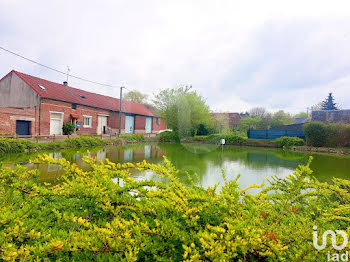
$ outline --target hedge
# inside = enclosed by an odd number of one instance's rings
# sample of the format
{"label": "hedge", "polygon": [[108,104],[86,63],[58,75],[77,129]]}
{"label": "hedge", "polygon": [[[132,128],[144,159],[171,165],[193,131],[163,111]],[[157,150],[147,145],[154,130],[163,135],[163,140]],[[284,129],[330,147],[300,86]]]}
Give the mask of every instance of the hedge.
{"label": "hedge", "polygon": [[[13,170],[6,167],[0,169],[0,259],[6,260],[37,261],[226,261],[327,261],[327,251],[334,252],[328,237],[326,249],[317,252],[312,243],[313,226],[318,226],[319,235],[326,230],[347,230],[350,217],[350,181],[333,178],[333,184],[321,183],[311,176],[309,165],[301,166],[291,175],[285,178],[275,178],[263,189],[255,195],[250,194],[248,189],[261,187],[256,184],[241,190],[236,179],[228,182],[224,176],[224,183],[220,190],[216,185],[205,189],[194,182],[189,186],[182,185],[177,176],[177,170],[165,157],[163,166],[143,162],[138,164],[127,163],[117,164],[108,161],[101,163],[95,159],[87,157],[83,159],[91,169],[84,171],[64,159],[55,160],[46,156],[41,156],[33,162],[40,163],[60,164],[65,172],[60,185],[43,185],[39,180],[39,172],[18,166]],[[164,183],[152,180],[134,181],[130,173],[131,168],[144,172],[151,171],[164,178]],[[120,184],[116,183],[114,178],[124,181]],[[348,247],[341,252],[349,251]]]}
{"label": "hedge", "polygon": [[281,137],[276,139],[275,138],[274,143],[275,143],[277,147],[285,147],[290,148],[292,146],[301,146],[305,145],[305,141],[303,139],[296,137]]}
{"label": "hedge", "polygon": [[248,139],[244,137],[239,135],[229,134],[213,134],[206,137],[206,141],[210,143],[214,143],[216,144],[220,143],[221,138],[222,139],[225,139],[225,143],[234,145],[241,144],[246,140]]}
{"label": "hedge", "polygon": [[163,132],[157,135],[158,139],[159,137],[159,142],[180,142],[179,134],[177,132],[173,131],[167,131]]}
{"label": "hedge", "polygon": [[304,125],[304,132],[306,137],[306,141],[308,145],[318,147],[350,147],[350,125],[338,124],[327,124],[319,122],[312,122]]}
{"label": "hedge", "polygon": [[15,153],[24,152],[32,150],[50,150],[64,148],[87,147],[100,146],[110,144],[112,142],[120,139],[128,141],[142,141],[146,138],[142,135],[129,134],[131,135],[123,135],[118,138],[114,139],[102,139],[98,137],[82,136],[77,137],[73,138],[68,138],[64,141],[56,142],[38,143],[22,139],[6,138],[0,138],[0,153]]}

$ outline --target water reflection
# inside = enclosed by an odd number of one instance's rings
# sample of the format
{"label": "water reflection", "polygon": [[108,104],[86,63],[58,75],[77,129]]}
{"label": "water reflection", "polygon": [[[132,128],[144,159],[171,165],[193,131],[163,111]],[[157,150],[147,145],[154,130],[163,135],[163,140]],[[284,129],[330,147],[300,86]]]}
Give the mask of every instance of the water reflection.
{"label": "water reflection", "polygon": [[[117,163],[130,162],[142,162],[145,158],[148,162],[155,163],[162,163],[164,154],[180,171],[179,176],[183,182],[188,183],[188,175],[194,179],[196,173],[200,182],[204,187],[211,186],[218,183],[223,183],[222,170],[225,170],[226,177],[233,180],[238,174],[242,174],[239,183],[242,188],[255,183],[257,184],[264,183],[273,176],[284,177],[294,171],[297,166],[306,163],[310,154],[279,150],[275,149],[267,149],[247,147],[240,147],[226,146],[223,153],[217,146],[192,144],[191,145],[171,144],[142,144],[122,147],[100,147],[90,149],[70,150],[65,150],[53,152],[48,152],[50,156],[57,159],[64,158],[75,163],[81,168],[85,170],[89,167],[82,159],[86,154],[95,157],[99,160],[103,161],[107,158],[113,162]],[[350,178],[350,158],[345,156],[325,155],[315,154],[311,167],[314,171],[314,175],[321,181],[330,181],[332,177]],[[30,168],[36,168],[40,170],[41,176],[41,181],[50,182],[54,182],[62,174],[62,170],[60,166],[51,164],[41,165],[36,165],[28,163],[29,159],[35,157],[38,153],[20,154],[0,156],[0,160],[10,167],[16,164],[21,164]],[[135,179],[141,179],[150,178],[159,179],[156,175],[151,172],[144,173],[138,172],[134,172]]]}

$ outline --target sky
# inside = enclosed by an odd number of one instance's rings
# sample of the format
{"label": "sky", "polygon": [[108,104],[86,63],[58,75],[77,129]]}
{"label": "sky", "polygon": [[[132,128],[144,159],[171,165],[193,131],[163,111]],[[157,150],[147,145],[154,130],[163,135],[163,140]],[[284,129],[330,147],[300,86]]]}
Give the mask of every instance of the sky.
{"label": "sky", "polygon": [[[350,1],[295,0],[291,1],[259,1],[221,0],[216,1],[196,0],[123,1],[57,0],[0,0],[0,46],[49,66],[65,71],[70,67],[70,73],[90,80],[117,86],[125,86],[129,90],[137,90],[152,95],[163,89],[189,85],[205,98],[212,111],[221,112],[244,112],[255,106],[264,107],[271,111],[283,110],[293,113],[301,112],[325,99],[329,92],[333,92],[336,102],[344,109],[350,109]],[[13,69],[56,82],[64,81],[66,76],[39,66],[0,50],[0,77]],[[104,87],[69,78],[69,85],[78,88],[119,98],[119,88]]]}

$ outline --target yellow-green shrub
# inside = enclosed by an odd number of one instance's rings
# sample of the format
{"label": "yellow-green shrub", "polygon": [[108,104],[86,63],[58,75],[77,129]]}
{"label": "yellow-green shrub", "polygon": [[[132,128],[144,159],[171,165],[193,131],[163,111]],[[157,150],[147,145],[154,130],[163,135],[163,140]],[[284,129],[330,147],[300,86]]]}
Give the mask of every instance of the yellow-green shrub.
{"label": "yellow-green shrub", "polygon": [[[83,159],[90,167],[90,171],[84,171],[63,159],[55,160],[43,155],[33,162],[56,164],[61,165],[66,174],[59,185],[43,185],[38,182],[38,171],[24,168],[19,166],[14,169],[0,168],[0,259],[7,260],[114,261],[312,261],[325,261],[331,247],[318,252],[312,245],[312,227],[316,224],[320,230],[330,229],[349,230],[350,211],[350,180],[333,179],[333,184],[321,183],[311,177],[309,165],[299,167],[295,173],[284,179],[278,177],[256,195],[249,194],[249,189],[256,186],[240,189],[236,180],[226,181],[220,190],[217,185],[206,189],[193,183],[192,186],[185,186],[179,181],[176,170],[166,158],[164,166],[144,162],[137,164],[115,164],[107,160],[103,163],[87,157]],[[134,168],[143,171],[151,170],[167,180],[165,183],[151,180],[133,181],[129,171]]]}

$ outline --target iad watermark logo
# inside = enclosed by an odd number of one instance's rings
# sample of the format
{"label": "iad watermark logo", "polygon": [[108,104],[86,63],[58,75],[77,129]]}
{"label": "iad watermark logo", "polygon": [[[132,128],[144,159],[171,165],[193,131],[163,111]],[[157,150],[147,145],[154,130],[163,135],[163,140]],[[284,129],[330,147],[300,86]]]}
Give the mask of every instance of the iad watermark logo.
{"label": "iad watermark logo", "polygon": [[[316,250],[322,250],[326,248],[327,244],[327,238],[329,234],[331,237],[332,247],[336,250],[342,250],[347,246],[348,242],[348,237],[346,233],[344,231],[340,230],[335,230],[335,232],[332,230],[326,230],[322,235],[322,243],[320,246],[318,243],[318,235],[317,226],[313,226],[313,244]],[[341,253],[332,253],[329,251],[327,255],[327,260],[330,261],[348,261],[349,259],[348,251]],[[343,238],[343,242],[341,245],[337,245],[336,241],[337,237],[337,233],[338,234]]]}

